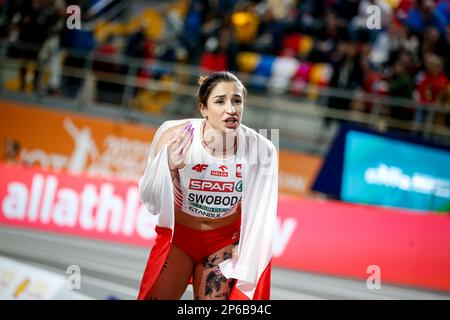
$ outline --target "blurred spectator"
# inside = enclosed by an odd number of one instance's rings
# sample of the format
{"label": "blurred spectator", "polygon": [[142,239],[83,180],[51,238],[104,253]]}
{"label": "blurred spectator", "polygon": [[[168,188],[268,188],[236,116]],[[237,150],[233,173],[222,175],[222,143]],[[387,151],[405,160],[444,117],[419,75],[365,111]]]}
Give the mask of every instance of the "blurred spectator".
{"label": "blurred spectator", "polygon": [[415,6],[410,10],[406,19],[406,24],[411,27],[412,30],[417,33],[422,33],[429,27],[436,27],[440,34],[445,32],[445,22],[442,17],[435,10],[435,4],[433,0],[417,0]]}
{"label": "blurred spectator", "polygon": [[97,83],[96,81],[97,91],[97,101],[102,102],[120,104],[124,87],[122,83],[125,81],[124,67],[122,69],[122,62],[118,61],[119,57],[118,55],[119,49],[118,38],[111,36],[110,35],[105,42],[96,48],[92,69],[96,73]]}
{"label": "blurred spectator", "polygon": [[236,11],[232,16],[232,22],[237,42],[238,42],[243,50],[248,50],[250,46],[255,39],[257,35],[259,22],[259,17],[254,11],[254,4],[250,3],[244,7]]}
{"label": "blurred spectator", "polygon": [[[419,102],[424,104],[437,103],[437,101],[442,99],[442,95],[446,94],[448,83],[448,79],[443,70],[443,63],[441,58],[433,54],[429,53],[425,58],[426,71],[419,77],[417,87]],[[417,109],[415,119],[417,124],[424,121],[429,113],[424,109]]]}
{"label": "blurred spectator", "polygon": [[314,62],[328,62],[331,54],[335,51],[339,42],[347,39],[347,31],[344,26],[340,22],[336,15],[333,11],[329,10],[325,16],[325,23],[320,26],[316,32],[316,40],[311,53],[310,54],[309,59]]}
{"label": "blurred spectator", "polygon": [[182,43],[187,49],[189,53],[189,56],[194,56],[197,54],[196,50],[200,43],[201,38],[201,33],[202,25],[204,21],[206,9],[206,1],[196,0],[192,0],[189,10],[184,22],[184,29],[182,37]]}
{"label": "blurred spectator", "polygon": [[437,3],[435,11],[435,14],[439,17],[440,21],[444,21],[443,22],[446,26],[449,22],[450,24],[450,2],[447,0],[439,0]]}
{"label": "blurred spectator", "polygon": [[145,31],[146,28],[143,26],[137,29],[137,31],[133,33],[128,37],[127,42],[125,46],[124,54],[130,57],[135,58],[145,58],[149,56],[149,48],[151,44],[150,40],[146,38]]}
{"label": "blurred spectator", "polygon": [[[389,95],[395,97],[399,97],[411,99],[413,94],[414,84],[407,70],[405,62],[400,59],[394,64],[393,70],[393,74],[391,78],[388,83],[388,91]],[[391,115],[393,118],[405,120],[412,120],[414,113],[413,109],[408,108],[404,107],[397,107],[391,106]]]}
{"label": "blurred spectator", "polygon": [[48,93],[53,94],[60,92],[62,72],[61,68],[63,56],[60,44],[60,36],[61,30],[65,27],[66,17],[66,4],[64,0],[54,0],[47,8],[48,11],[53,11],[55,21],[48,33],[49,35],[44,43],[39,55],[39,64],[49,72],[49,78],[46,87]]}
{"label": "blurred spectator", "polygon": [[264,12],[259,23],[256,38],[253,46],[253,50],[264,54],[268,54],[277,55],[281,50],[282,46],[282,42],[284,30],[284,26],[282,22],[275,19],[274,11],[271,7],[267,7]]}
{"label": "blurred spectator", "polygon": [[201,42],[204,43],[209,37],[213,36],[217,36],[218,32],[220,31],[221,25],[221,21],[220,16],[217,16],[209,12],[206,16],[204,23],[202,25],[200,35],[201,33]]}
{"label": "blurred spectator", "polygon": [[278,21],[285,21],[293,7],[294,7],[296,1],[292,0],[266,0],[259,3],[265,3],[267,8],[271,8],[269,9],[273,12],[274,18]]}
{"label": "blurred spectator", "polygon": [[450,79],[450,54],[449,56],[450,48],[450,23],[448,23],[447,26],[447,30],[443,46],[445,48],[443,49],[446,54],[443,57],[445,65],[445,72],[447,76],[448,79]]}
{"label": "blurred spectator", "polygon": [[443,94],[447,87],[448,83],[448,79],[443,70],[443,63],[441,58],[433,54],[429,53],[425,58],[425,65],[426,69],[423,75],[419,79],[418,83],[417,88],[419,95],[419,101],[422,103],[431,103],[435,102],[440,95]]}
{"label": "blurred spectator", "polygon": [[239,49],[234,37],[231,22],[231,16],[223,16],[218,29],[210,33],[212,35],[205,41],[205,49],[200,59],[200,67],[206,70],[212,71],[229,70],[237,70],[236,63],[236,56]]}
{"label": "blurred spectator", "polygon": [[228,70],[228,63],[227,56],[224,52],[219,49],[219,40],[215,37],[210,37],[206,42],[205,46],[205,50],[202,55],[200,63],[200,66],[204,71],[209,72],[217,71]]}
{"label": "blurred spectator", "polygon": [[394,9],[394,13],[396,18],[403,23],[405,22],[411,9],[413,8],[416,0],[400,0],[397,5]]}
{"label": "blurred spectator", "polygon": [[391,58],[391,55],[399,51],[405,47],[408,43],[406,37],[407,35],[405,31],[403,26],[396,22],[393,22],[388,26],[386,31],[379,32],[377,35],[374,43],[369,57],[371,65],[377,70],[381,70],[381,69],[386,67],[386,63],[388,63]]}
{"label": "blurred spectator", "polygon": [[307,0],[302,1],[298,1],[297,8],[298,17],[297,18],[297,22],[295,28],[298,32],[311,35],[315,33],[317,28],[317,21],[321,21],[325,14],[325,8],[331,5],[333,1],[325,1]]}
{"label": "blurred spectator", "polygon": [[[333,56],[331,61],[333,68],[333,75],[330,81],[330,86],[342,89],[348,89],[357,90],[362,87],[363,74],[362,73],[362,66],[356,43],[352,42],[343,42],[339,44],[337,51]],[[333,96],[328,99],[328,108],[347,110],[350,108],[351,98]],[[325,124],[328,125],[330,118],[325,118]]]}
{"label": "blurred spectator", "polygon": [[445,34],[441,35],[436,27],[430,27],[425,30],[421,50],[421,58],[425,58],[429,53],[438,55],[442,57],[446,56],[449,53],[444,51],[446,50],[445,46]]}
{"label": "blurred spectator", "polygon": [[183,18],[180,13],[174,10],[163,10],[164,20],[164,31],[162,37],[166,42],[176,42],[183,31]]}
{"label": "blurred spectator", "polygon": [[[81,29],[81,30],[62,28],[61,37],[61,44],[63,50],[68,49],[64,59],[63,66],[62,89],[65,95],[72,97],[77,97],[79,91],[83,84],[83,78],[84,74],[83,69],[85,69],[89,58],[89,54],[94,48],[96,43],[95,42],[93,31]],[[93,18],[93,13],[89,11],[90,5],[90,0],[71,0],[71,5],[76,5],[80,7],[81,17],[81,24],[83,25]]]}
{"label": "blurred spectator", "polygon": [[231,19],[231,15],[226,15],[228,16],[223,16],[221,29],[219,33],[219,50],[226,53],[228,66],[228,70],[232,71],[236,71],[238,70],[236,61],[239,50],[239,45],[234,35],[232,23]]}
{"label": "blurred spectator", "polygon": [[[359,5],[360,0],[337,0],[333,2],[332,7],[336,14],[345,21],[346,25],[349,25],[354,18],[358,15]],[[352,39],[355,40],[357,39]]]}
{"label": "blurred spectator", "polygon": [[[405,25],[401,25],[399,30],[400,36],[400,48],[399,52],[403,50],[409,54],[410,54],[411,58],[415,60],[419,59],[419,49],[420,45],[418,37],[413,33],[409,27]],[[396,60],[392,60],[390,61],[394,61]]]}
{"label": "blurred spectator", "polygon": [[9,55],[15,58],[21,58],[23,61],[20,69],[19,86],[21,90],[25,90],[26,84],[26,77],[29,70],[32,74],[32,86],[33,90],[37,90],[40,82],[42,64],[39,55],[50,34],[55,34],[55,26],[59,20],[54,1],[46,0],[32,0],[28,2],[15,1],[12,7],[17,12],[9,12],[13,15],[11,19],[18,30],[18,39],[17,46],[15,43],[11,46]]}

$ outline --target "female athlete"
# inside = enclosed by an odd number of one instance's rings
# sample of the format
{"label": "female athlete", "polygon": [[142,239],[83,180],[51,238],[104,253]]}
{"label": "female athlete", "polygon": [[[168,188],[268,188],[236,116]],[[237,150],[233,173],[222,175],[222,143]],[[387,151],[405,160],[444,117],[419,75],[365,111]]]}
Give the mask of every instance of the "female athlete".
{"label": "female athlete", "polygon": [[193,284],[194,299],[269,299],[270,285],[271,248],[276,215],[278,179],[278,161],[276,148],[271,141],[242,124],[246,89],[236,76],[228,72],[217,72],[200,79],[196,104],[203,118],[167,121],[159,128],[152,142],[147,167],[139,182],[140,196],[149,212],[158,216],[156,229],[157,236],[144,272],[138,299],[180,299],[189,284]]}

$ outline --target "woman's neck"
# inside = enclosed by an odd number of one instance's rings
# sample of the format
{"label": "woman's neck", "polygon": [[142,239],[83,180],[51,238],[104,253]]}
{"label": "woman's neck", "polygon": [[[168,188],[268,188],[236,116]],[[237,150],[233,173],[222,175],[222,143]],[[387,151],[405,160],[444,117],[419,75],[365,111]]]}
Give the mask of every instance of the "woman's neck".
{"label": "woman's neck", "polygon": [[212,127],[210,123],[206,119],[203,124],[202,141],[203,145],[215,156],[230,156],[235,154],[237,150],[237,131],[231,131],[226,133]]}

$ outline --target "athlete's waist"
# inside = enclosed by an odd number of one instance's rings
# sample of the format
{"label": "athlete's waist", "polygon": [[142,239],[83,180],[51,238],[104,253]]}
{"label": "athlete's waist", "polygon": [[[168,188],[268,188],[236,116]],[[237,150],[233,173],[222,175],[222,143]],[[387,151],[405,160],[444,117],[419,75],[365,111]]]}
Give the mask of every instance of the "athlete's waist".
{"label": "athlete's waist", "polygon": [[241,215],[240,205],[237,210],[233,213],[227,216],[220,218],[216,218],[198,217],[182,211],[182,209],[178,207],[175,207],[175,223],[194,229],[201,230],[210,230],[222,227],[237,221]]}

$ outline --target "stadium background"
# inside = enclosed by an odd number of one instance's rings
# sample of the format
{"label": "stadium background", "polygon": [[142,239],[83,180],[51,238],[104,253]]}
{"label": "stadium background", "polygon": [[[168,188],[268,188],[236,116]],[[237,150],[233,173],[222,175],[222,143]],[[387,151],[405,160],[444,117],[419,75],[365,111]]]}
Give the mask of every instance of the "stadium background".
{"label": "stadium background", "polygon": [[[285,0],[247,1],[241,0],[143,1],[96,0],[84,1],[42,0],[24,1],[2,0],[0,12],[0,132],[2,161],[0,165],[0,297],[22,299],[134,299],[153,239],[154,218],[147,214],[137,199],[137,180],[144,169],[149,143],[158,125],[168,119],[199,116],[193,104],[198,76],[217,70],[231,70],[241,78],[249,90],[243,122],[254,129],[279,129],[280,165],[280,196],[276,237],[274,245],[273,299],[450,299],[450,208],[450,93],[449,80],[450,1],[380,0],[376,1],[338,0],[319,1]],[[380,8],[381,29],[369,29],[366,24],[370,4]],[[66,11],[70,4],[81,8],[81,30],[67,28],[67,23],[77,11]],[[66,289],[73,265],[81,269],[81,289]],[[183,298],[192,298],[190,287]]]}

